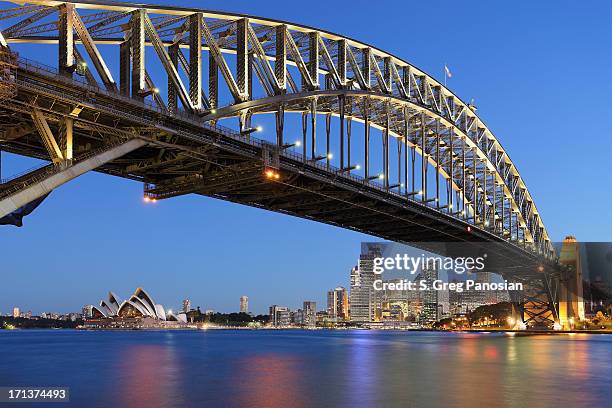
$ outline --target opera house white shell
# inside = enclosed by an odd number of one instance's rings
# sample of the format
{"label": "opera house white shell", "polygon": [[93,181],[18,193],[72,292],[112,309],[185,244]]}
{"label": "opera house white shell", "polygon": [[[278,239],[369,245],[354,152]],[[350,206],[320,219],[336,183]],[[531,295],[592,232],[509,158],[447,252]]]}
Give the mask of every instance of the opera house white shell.
{"label": "opera house white shell", "polygon": [[186,323],[188,319],[184,313],[175,315],[169,311],[167,313],[161,304],[156,304],[152,298],[143,288],[139,287],[129,299],[120,302],[118,298],[113,292],[109,292],[108,300],[101,300],[98,306],[92,306],[92,317],[97,318],[107,317],[134,318],[149,318],[166,321],[176,321]]}

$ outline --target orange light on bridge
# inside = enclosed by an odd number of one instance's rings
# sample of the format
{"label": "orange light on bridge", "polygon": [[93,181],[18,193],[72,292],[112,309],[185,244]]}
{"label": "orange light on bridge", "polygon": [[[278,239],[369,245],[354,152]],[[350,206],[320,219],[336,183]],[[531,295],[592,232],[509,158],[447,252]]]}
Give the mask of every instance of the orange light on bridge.
{"label": "orange light on bridge", "polygon": [[276,180],[280,179],[280,174],[272,169],[267,169],[264,174],[265,174],[266,178],[270,179],[274,179]]}

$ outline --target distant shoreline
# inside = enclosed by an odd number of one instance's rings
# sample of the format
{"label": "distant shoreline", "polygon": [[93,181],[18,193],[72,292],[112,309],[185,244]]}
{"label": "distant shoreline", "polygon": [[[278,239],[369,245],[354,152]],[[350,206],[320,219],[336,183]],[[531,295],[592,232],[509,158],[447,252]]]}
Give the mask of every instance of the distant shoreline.
{"label": "distant shoreline", "polygon": [[80,327],[72,328],[54,328],[42,327],[16,328],[8,330],[0,330],[0,333],[4,332],[19,331],[31,331],[35,330],[46,331],[102,331],[109,332],[118,331],[127,332],[131,331],[148,332],[171,331],[267,331],[271,332],[282,331],[336,331],[340,332],[353,331],[399,332],[406,332],[457,333],[467,334],[472,333],[476,334],[505,333],[515,335],[528,335],[545,334],[549,335],[566,334],[612,334],[612,330],[583,330],[561,331],[537,330],[531,330],[489,329],[459,330],[413,329],[391,329],[347,328],[340,329],[330,328],[319,328],[313,329],[294,327],[296,328],[258,328],[238,327],[210,326],[206,328],[185,327],[183,328],[84,328]]}

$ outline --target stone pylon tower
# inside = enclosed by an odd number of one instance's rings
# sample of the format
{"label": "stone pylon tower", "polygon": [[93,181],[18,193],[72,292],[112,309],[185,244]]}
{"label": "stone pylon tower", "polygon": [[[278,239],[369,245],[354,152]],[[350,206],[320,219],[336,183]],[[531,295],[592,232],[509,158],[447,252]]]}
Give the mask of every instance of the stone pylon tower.
{"label": "stone pylon tower", "polygon": [[580,257],[580,247],[575,237],[571,236],[567,236],[563,242],[560,257],[560,263],[568,268],[561,280],[559,298],[559,318],[563,331],[571,328],[580,321],[585,319],[583,295],[583,282]]}

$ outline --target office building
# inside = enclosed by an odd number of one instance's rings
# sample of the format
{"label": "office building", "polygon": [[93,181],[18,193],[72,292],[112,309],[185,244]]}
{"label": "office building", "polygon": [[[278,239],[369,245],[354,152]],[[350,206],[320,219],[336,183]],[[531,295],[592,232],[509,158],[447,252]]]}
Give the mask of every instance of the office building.
{"label": "office building", "polygon": [[381,295],[375,291],[373,285],[375,280],[380,278],[374,272],[374,259],[381,256],[382,251],[379,244],[363,243],[361,254],[359,259],[358,266],[351,270],[350,309],[350,321],[359,323],[379,321],[381,317],[379,312],[381,306],[379,299]]}
{"label": "office building", "polygon": [[349,308],[348,291],[343,287],[336,287],[335,289],[328,291],[327,298],[327,312],[329,317],[338,321],[344,321],[349,320]]}
{"label": "office building", "polygon": [[248,313],[248,296],[243,295],[243,296],[240,297],[240,312],[243,313]]}
{"label": "office building", "polygon": [[182,303],[182,311],[185,313],[189,312],[191,309],[191,303],[190,299],[184,299]]}
{"label": "office building", "polygon": [[303,301],[303,324],[306,326],[316,326],[316,302],[310,301]]}
{"label": "office building", "polygon": [[20,311],[19,307],[14,307],[13,310],[13,315],[12,313],[13,318],[19,318],[20,316]]}
{"label": "office building", "polygon": [[422,296],[423,300],[423,305],[420,317],[420,323],[422,324],[429,325],[434,323],[439,320],[438,300],[439,295],[438,291],[432,289],[433,282],[438,279],[438,272],[436,268],[430,268],[424,268],[421,273],[422,279],[426,281],[427,287],[430,289],[423,292]]}
{"label": "office building", "polygon": [[269,307],[270,323],[275,326],[288,326],[291,321],[291,315],[289,309],[286,307],[277,305],[273,305]]}
{"label": "office building", "polygon": [[92,317],[92,313],[93,305],[84,305],[82,309],[82,314],[83,318],[88,318]]}

